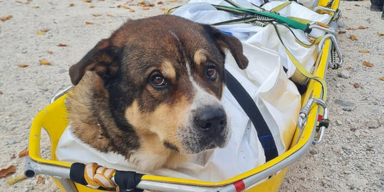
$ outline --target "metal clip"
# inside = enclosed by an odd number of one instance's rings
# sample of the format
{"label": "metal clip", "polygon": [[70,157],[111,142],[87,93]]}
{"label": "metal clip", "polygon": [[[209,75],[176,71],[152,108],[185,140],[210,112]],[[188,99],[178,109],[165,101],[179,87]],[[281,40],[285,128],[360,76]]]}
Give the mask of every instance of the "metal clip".
{"label": "metal clip", "polygon": [[[337,69],[342,65],[344,61],[341,51],[339,47],[336,39],[334,35],[328,34],[326,34],[321,40],[319,43],[318,53],[319,52],[323,49],[323,48],[325,41],[325,40],[330,39],[332,43],[331,46],[333,46],[331,50],[331,59],[329,62],[330,67],[333,69]],[[336,53],[338,57],[338,63],[336,60]]]}
{"label": "metal clip", "polygon": [[323,124],[320,124],[320,128],[318,129],[316,129],[317,134],[316,134],[312,143],[314,145],[319,144],[322,140],[324,136],[325,130],[326,129],[328,125],[323,125],[326,123],[328,123],[328,108],[326,102],[320,99],[316,98],[312,98],[308,100],[308,101],[301,110],[298,119],[299,134],[300,136],[307,122],[307,118],[310,110],[314,102],[315,103],[319,105],[324,109],[323,118],[324,121]]}
{"label": "metal clip", "polygon": [[309,28],[312,30],[313,29],[318,29],[323,31],[327,33],[329,33],[335,36],[337,35],[337,31],[332,28],[328,26],[324,26],[320,25],[315,22],[313,22],[309,24]]}

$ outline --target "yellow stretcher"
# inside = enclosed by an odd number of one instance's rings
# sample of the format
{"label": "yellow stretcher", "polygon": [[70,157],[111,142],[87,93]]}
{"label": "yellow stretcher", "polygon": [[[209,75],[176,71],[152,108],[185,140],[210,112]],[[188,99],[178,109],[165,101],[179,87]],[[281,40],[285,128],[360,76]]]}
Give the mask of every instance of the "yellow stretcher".
{"label": "yellow stretcher", "polygon": [[[324,89],[319,83],[311,79],[308,84],[308,88],[302,97],[302,109],[298,120],[298,124],[293,141],[290,147],[287,151],[276,158],[262,165],[251,170],[224,181],[218,182],[210,182],[148,175],[144,175],[136,188],[159,191],[218,191],[222,192],[231,191],[278,191],[288,170],[288,166],[296,161],[305,154],[310,145],[319,143],[324,136],[325,126],[319,126],[319,116],[327,120],[327,106],[325,101],[321,100]],[[29,156],[27,159],[25,174],[28,177],[33,177],[38,174],[42,174],[51,175],[59,188],[63,191],[71,191],[88,192],[102,191],[89,188],[86,186],[76,183],[69,179],[70,165],[72,164],[58,161],[55,156],[56,147],[61,136],[68,124],[65,102],[67,89],[62,91],[52,98],[52,103],[42,110],[34,119],[31,128],[29,140]],[[342,63],[342,57],[338,49],[336,40],[334,35],[328,34],[320,44],[320,51],[318,56],[318,60],[315,64],[313,75],[323,79],[328,68]],[[329,14],[338,14],[339,0],[320,0],[317,7],[314,10],[320,13]],[[51,141],[51,159],[43,159],[40,152],[40,143],[42,129],[46,129]],[[339,57],[339,63],[336,63],[335,58],[336,50]],[[334,30],[337,35],[337,28],[332,30]]]}

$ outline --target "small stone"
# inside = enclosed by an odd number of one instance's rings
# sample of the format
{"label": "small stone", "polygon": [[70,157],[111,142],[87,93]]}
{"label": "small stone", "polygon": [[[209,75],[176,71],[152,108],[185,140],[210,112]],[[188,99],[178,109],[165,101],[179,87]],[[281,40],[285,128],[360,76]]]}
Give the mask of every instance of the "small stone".
{"label": "small stone", "polygon": [[355,104],[353,102],[341,100],[342,99],[337,99],[336,98],[335,103],[342,106],[352,106]]}
{"label": "small stone", "polygon": [[350,131],[355,132],[357,129],[358,128],[350,128]]}
{"label": "small stone", "polygon": [[374,109],[373,108],[372,113],[376,114],[381,112],[381,110],[379,109]]}
{"label": "small stone", "polygon": [[351,174],[352,172],[348,170],[343,172],[345,173],[343,174]]}
{"label": "small stone", "polygon": [[353,121],[353,119],[351,118],[347,118],[346,120],[350,125]]}
{"label": "small stone", "polygon": [[345,150],[350,150],[352,149],[348,146],[342,146],[342,149]]}
{"label": "small stone", "polygon": [[309,150],[309,152],[311,155],[315,155],[318,154],[318,151],[314,149],[310,149],[312,150]]}
{"label": "small stone", "polygon": [[379,128],[380,125],[377,120],[371,120],[373,121],[368,121],[367,124],[368,128],[372,129],[376,129]]}
{"label": "small stone", "polygon": [[59,72],[61,74],[66,73],[68,71],[65,69],[60,69]]}
{"label": "small stone", "polygon": [[338,22],[337,20],[337,23],[340,29],[341,28],[345,28],[345,23],[343,21],[339,20]]}
{"label": "small stone", "polygon": [[383,177],[379,179],[381,180],[379,181],[384,181],[384,177]]}
{"label": "small stone", "polygon": [[350,72],[347,70],[343,69],[342,71],[338,73],[338,76],[343,78],[346,79],[350,78]]}
{"label": "small stone", "polygon": [[372,103],[373,105],[377,105],[380,104],[376,101],[373,101]]}
{"label": "small stone", "polygon": [[357,163],[356,162],[355,167],[360,168],[363,166],[359,163]]}
{"label": "small stone", "polygon": [[373,79],[369,77],[364,79],[366,80],[364,81],[368,82],[372,82],[373,80]]}
{"label": "small stone", "polygon": [[109,8],[115,8],[117,6],[110,5]]}
{"label": "small stone", "polygon": [[353,110],[350,108],[342,108],[343,111],[351,112]]}
{"label": "small stone", "polygon": [[6,141],[5,144],[6,145],[12,145],[18,143],[14,140],[10,141]]}
{"label": "small stone", "polygon": [[354,88],[359,88],[361,86],[357,83],[355,83],[353,84]]}
{"label": "small stone", "polygon": [[359,178],[355,175],[353,174],[349,174],[351,175],[347,176],[347,184],[352,188],[358,188],[362,186],[365,186],[366,185],[368,181],[367,180],[363,178]]}
{"label": "small stone", "polygon": [[21,52],[22,53],[24,54],[28,52],[27,47],[22,47]]}
{"label": "small stone", "polygon": [[360,136],[360,131],[356,130],[355,132],[355,136],[358,137]]}
{"label": "small stone", "polygon": [[343,125],[342,121],[340,120],[336,120],[336,123],[338,126]]}

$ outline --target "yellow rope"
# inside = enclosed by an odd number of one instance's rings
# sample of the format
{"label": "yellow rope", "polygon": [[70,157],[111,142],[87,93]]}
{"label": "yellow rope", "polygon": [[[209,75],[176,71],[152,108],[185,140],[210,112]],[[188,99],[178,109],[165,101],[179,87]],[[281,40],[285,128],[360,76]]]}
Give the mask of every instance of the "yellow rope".
{"label": "yellow rope", "polygon": [[117,171],[114,169],[107,168],[100,166],[96,163],[90,163],[85,165],[84,172],[84,177],[86,181],[88,184],[88,186],[94,189],[99,189],[97,188],[102,187],[106,189],[112,189],[117,187],[117,186],[111,179]]}

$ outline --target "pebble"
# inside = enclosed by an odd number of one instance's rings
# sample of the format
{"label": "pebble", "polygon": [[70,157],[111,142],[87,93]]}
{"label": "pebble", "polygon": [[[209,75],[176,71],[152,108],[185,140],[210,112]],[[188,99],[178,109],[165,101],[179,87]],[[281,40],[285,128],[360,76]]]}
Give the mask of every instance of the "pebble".
{"label": "pebble", "polygon": [[350,72],[348,70],[344,69],[342,71],[338,73],[338,76],[343,78],[346,79],[350,78]]}
{"label": "pebble", "polygon": [[60,69],[59,72],[61,74],[66,73],[68,71],[65,69]]}
{"label": "pebble", "polygon": [[342,108],[343,111],[351,112],[353,110],[350,108]]}
{"label": "pebble", "polygon": [[367,124],[368,128],[373,129],[377,129],[380,125],[377,120],[371,120],[373,121],[368,121]]}
{"label": "pebble", "polygon": [[336,120],[336,123],[338,126],[343,125],[342,121],[340,120]]}
{"label": "pebble", "polygon": [[12,145],[18,143],[14,140],[10,141],[6,141],[5,144],[6,145]]}
{"label": "pebble", "polygon": [[352,106],[355,104],[353,102],[341,100],[342,99],[337,99],[336,98],[335,103],[342,106]]}
{"label": "pebble", "polygon": [[379,109],[374,109],[373,108],[372,113],[376,114],[381,112],[381,110]]}
{"label": "pebble", "polygon": [[383,177],[379,179],[381,180],[379,181],[384,181],[384,177]]}
{"label": "pebble", "polygon": [[360,136],[360,131],[356,130],[355,132],[355,136],[358,137]]}
{"label": "pebble", "polygon": [[367,147],[372,148],[374,147],[374,144],[371,143],[367,143]]}
{"label": "pebble", "polygon": [[367,184],[367,180],[365,179],[359,178],[355,175],[354,174],[350,174],[348,177],[347,181],[349,186],[352,188],[358,188],[363,186]]}
{"label": "pebble", "polygon": [[343,21],[339,20],[338,22],[337,20],[337,23],[340,29],[341,28],[345,28],[345,23]]}
{"label": "pebble", "polygon": [[21,52],[22,53],[24,54],[28,52],[27,47],[22,47]]}
{"label": "pebble", "polygon": [[353,84],[354,88],[359,88],[361,86],[357,83],[355,83]]}
{"label": "pebble", "polygon": [[355,166],[356,167],[362,170],[363,168],[361,164],[360,163],[356,163]]}
{"label": "pebble", "polygon": [[318,151],[314,149],[310,149],[312,150],[309,150],[309,152],[311,155],[315,155],[318,154]]}
{"label": "pebble", "polygon": [[351,174],[352,172],[348,170],[343,172],[345,173],[343,174]]}
{"label": "pebble", "polygon": [[342,149],[345,150],[350,150],[352,149],[348,146],[342,146]]}

